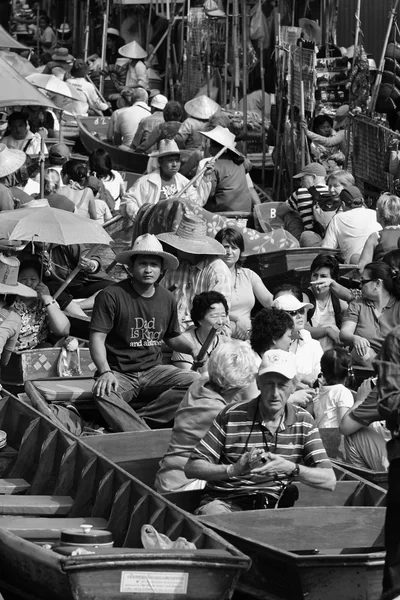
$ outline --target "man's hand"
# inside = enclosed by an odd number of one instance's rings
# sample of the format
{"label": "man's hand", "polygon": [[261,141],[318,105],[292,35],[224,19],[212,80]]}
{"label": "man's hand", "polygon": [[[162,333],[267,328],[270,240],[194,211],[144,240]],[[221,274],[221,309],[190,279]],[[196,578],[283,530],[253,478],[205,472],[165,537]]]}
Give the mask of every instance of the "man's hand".
{"label": "man's hand", "polygon": [[239,320],[235,322],[231,322],[233,323],[232,330],[232,337],[239,340],[246,341],[249,337],[249,332],[245,322]]}
{"label": "man's hand", "polygon": [[325,332],[328,337],[335,342],[336,346],[337,345],[341,344],[340,337],[340,331],[339,329],[334,327],[335,326],[329,326],[325,328]]}
{"label": "man's hand", "polygon": [[254,468],[251,472],[251,474],[260,475],[268,475],[272,477],[284,478],[289,476],[293,471],[296,465],[292,462],[287,460],[281,456],[268,452],[266,455],[266,463],[260,467]]}
{"label": "man's hand", "polygon": [[304,408],[308,403],[312,401],[316,393],[315,389],[308,388],[298,390],[289,396],[289,401],[291,404],[295,404]]}
{"label": "man's hand", "polygon": [[353,344],[354,348],[359,355],[360,357],[364,357],[365,359],[365,356],[368,352],[370,348],[370,344],[368,340],[365,338],[356,335],[353,339]]}
{"label": "man's hand", "polygon": [[79,261],[79,265],[82,269],[83,270],[87,272],[92,273],[97,270],[98,263],[95,261],[89,258],[83,257],[81,257]]}
{"label": "man's hand", "polygon": [[250,453],[251,452],[247,451],[242,454],[238,461],[234,464],[230,474],[232,478],[233,477],[239,477],[244,476],[250,474],[251,470],[250,463]]}
{"label": "man's hand", "polygon": [[362,404],[367,397],[368,397],[372,390],[372,379],[374,378],[367,378],[362,382],[357,391],[357,394],[356,401],[353,407]]}
{"label": "man's hand", "polygon": [[109,395],[111,391],[117,392],[118,388],[118,382],[114,374],[110,371],[99,376],[96,380],[93,386],[93,394],[101,398]]}

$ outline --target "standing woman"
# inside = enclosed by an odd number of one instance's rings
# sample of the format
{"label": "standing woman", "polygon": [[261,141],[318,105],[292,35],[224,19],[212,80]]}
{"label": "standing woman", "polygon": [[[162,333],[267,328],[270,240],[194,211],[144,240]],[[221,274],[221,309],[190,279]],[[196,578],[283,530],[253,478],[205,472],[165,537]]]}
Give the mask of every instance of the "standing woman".
{"label": "standing woman", "polygon": [[257,299],[263,307],[270,307],[272,303],[273,297],[271,293],[264,285],[260,277],[253,271],[242,266],[244,261],[242,257],[244,250],[244,240],[242,234],[237,230],[229,227],[221,229],[214,238],[224,246],[226,254],[221,258],[227,265],[230,271],[232,284],[231,308],[229,317],[231,323],[232,337],[244,340],[249,338],[251,327],[251,312]]}
{"label": "standing woman", "polygon": [[61,173],[62,179],[64,186],[60,189],[60,193],[73,201],[75,205],[75,213],[80,216],[96,220],[97,214],[95,200],[92,190],[86,186],[87,175],[87,171],[86,167],[83,163],[76,160],[69,160],[63,165]]}

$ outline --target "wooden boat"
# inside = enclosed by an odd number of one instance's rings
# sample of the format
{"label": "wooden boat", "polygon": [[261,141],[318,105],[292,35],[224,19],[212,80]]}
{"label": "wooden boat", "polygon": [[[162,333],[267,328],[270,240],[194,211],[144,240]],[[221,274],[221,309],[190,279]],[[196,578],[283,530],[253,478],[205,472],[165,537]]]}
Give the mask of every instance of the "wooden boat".
{"label": "wooden boat", "polygon": [[[49,420],[17,398],[3,393],[0,402],[0,428],[8,434],[8,445],[0,451],[0,539],[0,592],[37,600],[110,600],[189,599],[208,600],[228,599],[242,570],[249,568],[249,559],[229,543],[82,442],[57,427]],[[74,553],[76,546],[65,547],[60,541],[61,531],[79,528],[83,525],[91,525],[97,530],[106,530],[112,534],[114,547],[88,547],[90,554]],[[175,541],[180,535],[196,545],[196,550],[174,550],[144,549],[141,540],[141,527],[149,523],[160,533]]]}
{"label": "wooden boat", "polygon": [[98,148],[102,148],[108,152],[111,158],[113,166],[116,170],[128,171],[138,173],[144,173],[147,167],[148,157],[146,154],[135,153],[133,150],[120,148],[112,145],[106,141],[106,135],[110,117],[79,117],[77,120],[80,138],[86,150],[90,153]]}
{"label": "wooden boat", "polygon": [[249,571],[241,576],[237,590],[245,593],[246,597],[267,600],[321,600],[327,598],[338,600],[375,600],[380,597],[385,554],[383,543],[383,531],[385,512],[384,507],[318,507],[314,506],[260,511],[250,511],[201,517],[201,521],[211,527],[252,558],[252,565]]}
{"label": "wooden boat", "polygon": [[332,462],[336,465],[343,468],[352,473],[356,475],[385,489],[387,489],[388,485],[388,471],[375,471],[367,468],[363,468],[352,465],[340,460],[336,459],[332,459]]}

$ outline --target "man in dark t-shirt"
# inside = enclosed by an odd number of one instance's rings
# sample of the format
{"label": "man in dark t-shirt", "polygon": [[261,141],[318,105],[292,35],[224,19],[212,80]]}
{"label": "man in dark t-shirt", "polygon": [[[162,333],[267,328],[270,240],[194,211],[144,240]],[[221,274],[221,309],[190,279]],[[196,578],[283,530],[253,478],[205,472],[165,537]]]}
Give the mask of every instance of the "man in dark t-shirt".
{"label": "man in dark t-shirt", "polygon": [[[198,374],[162,364],[162,342],[179,352],[194,354],[195,348],[180,334],[176,304],[172,293],[156,284],[163,269],[178,268],[178,260],[171,254],[164,252],[160,243],[154,235],[146,234],[137,238],[132,250],[118,254],[115,261],[130,266],[131,278],[120,282],[105,289],[96,296],[90,328],[90,352],[99,374],[94,386],[95,399],[98,407],[109,425],[116,431],[130,431],[148,429],[145,419],[152,423],[165,424],[172,420],[186,391]],[[132,404],[141,393],[141,403]]]}

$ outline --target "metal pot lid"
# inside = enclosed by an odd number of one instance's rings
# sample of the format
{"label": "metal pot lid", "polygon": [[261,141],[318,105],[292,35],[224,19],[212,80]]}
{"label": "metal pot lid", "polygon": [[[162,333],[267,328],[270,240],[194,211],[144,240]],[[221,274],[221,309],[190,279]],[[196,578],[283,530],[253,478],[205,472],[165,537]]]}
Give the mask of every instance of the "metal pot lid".
{"label": "metal pot lid", "polygon": [[77,544],[101,544],[112,543],[113,541],[111,532],[104,530],[97,530],[92,528],[92,525],[81,525],[81,528],[74,529],[62,530],[60,538],[61,542]]}

